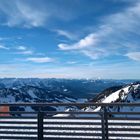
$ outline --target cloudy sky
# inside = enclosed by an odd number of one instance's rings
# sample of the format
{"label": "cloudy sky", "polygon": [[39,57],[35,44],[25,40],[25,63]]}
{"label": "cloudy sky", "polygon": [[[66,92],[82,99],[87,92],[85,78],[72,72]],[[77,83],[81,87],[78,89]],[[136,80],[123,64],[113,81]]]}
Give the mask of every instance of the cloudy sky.
{"label": "cloudy sky", "polygon": [[140,0],[67,0],[0,0],[0,77],[38,77],[45,78],[49,77],[60,78],[94,78],[125,79],[140,79]]}

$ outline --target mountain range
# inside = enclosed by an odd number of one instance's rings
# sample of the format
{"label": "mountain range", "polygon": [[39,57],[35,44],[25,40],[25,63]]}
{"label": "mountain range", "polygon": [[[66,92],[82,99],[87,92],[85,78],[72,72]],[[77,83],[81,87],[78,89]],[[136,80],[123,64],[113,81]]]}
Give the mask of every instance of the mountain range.
{"label": "mountain range", "polygon": [[[136,83],[135,80],[103,80],[95,79],[97,80],[89,79],[78,79],[80,80],[74,79],[47,79],[29,78],[25,79],[21,78],[2,78],[4,79],[0,79],[0,103],[16,103],[20,102],[39,103],[39,102],[44,103],[48,103],[53,102],[57,103],[86,102],[109,102],[107,103],[116,102],[135,102],[139,101],[140,95],[140,88],[139,83]],[[21,110],[32,111],[37,110],[37,108],[25,107],[13,107],[9,109],[12,110]],[[57,110],[61,111],[67,109],[67,107],[63,108],[64,107],[47,107],[43,109],[46,110]],[[86,107],[84,110],[86,111],[92,108]]]}

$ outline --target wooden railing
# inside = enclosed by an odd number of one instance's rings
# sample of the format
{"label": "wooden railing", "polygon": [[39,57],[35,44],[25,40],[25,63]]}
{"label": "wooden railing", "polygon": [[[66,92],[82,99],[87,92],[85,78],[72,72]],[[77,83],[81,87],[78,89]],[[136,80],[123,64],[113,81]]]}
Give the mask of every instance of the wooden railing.
{"label": "wooden railing", "polygon": [[[94,139],[99,140],[112,140],[116,139],[117,140],[121,139],[134,140],[140,140],[140,103],[113,103],[109,104],[105,103],[51,103],[33,103],[35,104],[29,103],[19,103],[15,104],[0,104],[0,108],[6,106],[10,108],[16,109],[9,112],[1,111],[0,114],[0,140],[11,140],[9,139],[17,140],[22,140],[20,139],[28,140],[32,139],[33,140],[88,140]],[[67,112],[63,111],[48,111],[43,109],[46,107],[63,107],[75,107],[75,110]],[[101,107],[100,111],[96,112],[92,110],[84,111],[84,107],[90,107],[94,108]],[[113,108],[119,108],[117,107],[125,108],[123,112],[114,111],[114,112],[108,111]],[[29,111],[22,111],[16,110],[20,107],[27,107]],[[135,107],[137,111],[127,111],[125,110]],[[37,111],[30,110],[33,108],[35,107]]]}

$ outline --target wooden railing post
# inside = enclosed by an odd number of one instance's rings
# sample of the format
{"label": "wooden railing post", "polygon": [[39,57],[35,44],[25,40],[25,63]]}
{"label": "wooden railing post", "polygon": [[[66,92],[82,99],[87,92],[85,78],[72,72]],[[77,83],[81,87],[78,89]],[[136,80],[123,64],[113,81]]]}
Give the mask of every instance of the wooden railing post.
{"label": "wooden railing post", "polygon": [[102,108],[103,108],[102,119],[102,140],[108,140],[108,118],[107,109],[104,105]]}
{"label": "wooden railing post", "polygon": [[37,129],[38,133],[38,140],[43,140],[43,123],[44,113],[40,111],[38,113],[38,119],[37,117],[38,121],[38,129],[37,127],[38,131]]}

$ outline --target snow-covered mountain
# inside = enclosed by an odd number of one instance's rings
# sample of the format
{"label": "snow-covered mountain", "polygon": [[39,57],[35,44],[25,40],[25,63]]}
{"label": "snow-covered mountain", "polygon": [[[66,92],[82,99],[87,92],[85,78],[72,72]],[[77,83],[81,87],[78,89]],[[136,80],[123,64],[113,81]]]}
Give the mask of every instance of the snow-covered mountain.
{"label": "snow-covered mountain", "polygon": [[103,90],[109,87],[114,86],[123,85],[127,83],[129,81],[119,80],[102,80],[96,79],[98,80],[86,79],[48,79],[28,78],[2,78],[4,79],[0,79],[0,89],[7,88],[17,89],[28,86],[31,86],[39,88],[44,89],[49,92],[56,92],[62,93],[73,96],[79,98],[91,98],[95,96],[95,95],[99,93]]}
{"label": "snow-covered mountain", "polygon": [[[38,102],[45,103],[53,102],[58,103],[64,103],[79,102],[82,100],[75,98],[72,96],[56,91],[48,91],[47,89],[36,87],[38,86],[31,86],[27,85],[19,88],[1,88],[0,91],[0,103],[19,103],[23,102],[36,103],[40,103]],[[11,110],[26,110],[30,111],[37,110],[34,108],[28,107],[15,107],[17,108],[12,107]],[[61,110],[59,109],[61,108],[48,107],[44,109],[47,110]],[[61,109],[64,110],[62,107]]]}
{"label": "snow-covered mountain", "polygon": [[[87,102],[87,98],[90,98],[89,102],[109,102],[107,103],[116,102],[133,102],[137,101],[140,97],[139,92],[139,84],[137,83],[126,85],[129,81],[119,80],[91,80],[83,79],[79,80],[71,79],[41,79],[33,78],[26,79],[6,78],[2,78],[4,79],[0,79],[0,103],[6,103],[25,102],[36,103],[40,102],[45,103],[53,102],[58,103],[82,102]],[[43,109],[46,110],[69,110],[69,108],[57,107],[47,107]],[[11,110],[24,110],[33,111],[38,109],[36,108],[27,108],[20,107],[16,108],[12,107]],[[87,106],[84,110],[86,111],[94,108],[88,107]],[[112,88],[107,88],[112,86],[116,86]],[[100,108],[95,109],[100,111]],[[103,92],[99,93],[101,92],[99,91],[104,90]],[[89,97],[94,97],[93,99]]]}
{"label": "snow-covered mountain", "polygon": [[91,80],[83,79],[79,80],[73,79],[47,79],[29,78],[25,78],[27,79],[21,78],[2,78],[4,79],[0,79],[0,103],[6,103],[25,102],[75,102],[80,99],[81,101],[81,98],[89,98],[94,96],[102,90],[108,87],[115,85],[119,85],[123,83],[123,84],[125,83],[121,81],[109,80]]}
{"label": "snow-covered mountain", "polygon": [[[97,103],[113,103],[118,102],[129,103],[133,103],[140,102],[140,82],[136,82],[136,83],[129,84],[123,87],[120,86],[116,87],[109,88],[105,90],[100,94],[95,97],[94,99],[90,100],[90,102],[94,102],[93,101]],[[125,107],[110,107],[109,106],[108,111],[116,111],[120,112],[125,111],[133,111],[140,110],[140,108],[136,107],[127,107],[123,106]],[[101,110],[101,109],[100,105],[99,107],[87,107],[82,110],[86,111],[92,111],[96,112]]]}

